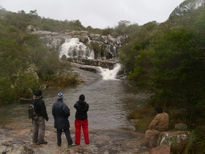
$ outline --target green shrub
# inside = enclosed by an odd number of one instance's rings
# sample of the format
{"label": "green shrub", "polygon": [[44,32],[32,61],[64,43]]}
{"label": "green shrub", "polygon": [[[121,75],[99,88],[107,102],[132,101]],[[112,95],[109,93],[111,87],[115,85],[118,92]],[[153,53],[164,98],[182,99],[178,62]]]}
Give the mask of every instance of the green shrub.
{"label": "green shrub", "polygon": [[0,77],[0,105],[2,104],[6,104],[11,103],[15,100],[16,96],[14,87],[13,87],[11,82],[6,78],[2,77]]}
{"label": "green shrub", "polygon": [[33,89],[34,90],[38,89],[40,88],[40,84],[38,79],[37,79],[35,75],[27,73],[21,73],[21,75],[20,73],[18,77],[17,75],[17,78],[15,82],[15,88],[17,97],[19,98],[23,97],[24,98],[31,98],[32,96]]}

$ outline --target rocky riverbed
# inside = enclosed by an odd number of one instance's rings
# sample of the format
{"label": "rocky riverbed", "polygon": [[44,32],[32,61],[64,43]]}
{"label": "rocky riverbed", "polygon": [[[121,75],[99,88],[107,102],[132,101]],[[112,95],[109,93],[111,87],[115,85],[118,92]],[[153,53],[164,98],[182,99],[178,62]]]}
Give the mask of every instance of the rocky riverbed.
{"label": "rocky riverbed", "polygon": [[[13,122],[0,128],[0,152],[5,153],[25,154],[42,153],[50,153],[54,154],[65,153],[72,154],[76,153],[91,154],[96,154],[125,153],[147,153],[147,149],[140,146],[144,134],[137,133],[133,131],[121,129],[100,129],[102,130],[96,129],[90,129],[90,141],[91,141],[89,145],[84,144],[84,142],[81,138],[81,146],[74,146],[70,148],[67,147],[67,143],[64,135],[62,135],[62,141],[63,143],[61,147],[58,147],[56,143],[56,133],[52,126],[47,125],[46,130],[46,135],[45,139],[48,141],[48,145],[38,145],[32,144],[31,138],[32,132],[31,126],[31,122],[29,119],[25,125],[19,125],[19,122]],[[71,127],[71,135],[74,140],[74,129],[75,128]]]}

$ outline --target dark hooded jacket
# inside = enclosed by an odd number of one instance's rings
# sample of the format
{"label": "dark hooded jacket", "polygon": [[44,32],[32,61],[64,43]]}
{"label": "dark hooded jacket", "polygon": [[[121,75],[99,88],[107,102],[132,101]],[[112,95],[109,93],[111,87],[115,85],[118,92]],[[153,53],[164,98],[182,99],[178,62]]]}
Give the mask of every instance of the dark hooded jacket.
{"label": "dark hooded jacket", "polygon": [[76,110],[75,118],[78,120],[86,120],[87,118],[87,112],[89,109],[89,105],[84,101],[80,100],[76,102],[74,106],[75,107],[77,111]]}
{"label": "dark hooded jacket", "polygon": [[52,110],[52,114],[54,118],[54,127],[57,129],[66,129],[70,127],[69,120],[68,122],[68,118],[70,115],[70,111],[67,105],[63,103],[63,100],[62,99],[58,99],[56,102],[56,103],[53,104]]}
{"label": "dark hooded jacket", "polygon": [[32,102],[34,105],[34,109],[37,115],[40,116],[41,116],[48,121],[48,117],[45,104],[43,100],[42,101],[42,97],[36,97],[36,98],[32,100]]}

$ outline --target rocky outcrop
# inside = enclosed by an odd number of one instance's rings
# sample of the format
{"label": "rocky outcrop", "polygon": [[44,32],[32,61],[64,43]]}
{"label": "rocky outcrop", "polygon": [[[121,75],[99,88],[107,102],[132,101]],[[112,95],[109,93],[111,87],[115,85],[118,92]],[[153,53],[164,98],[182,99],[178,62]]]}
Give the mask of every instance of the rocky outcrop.
{"label": "rocky outcrop", "polygon": [[53,49],[59,52],[60,57],[72,58],[87,59],[98,59],[96,58],[105,59],[111,59],[116,58],[117,54],[118,54],[117,49],[123,44],[127,37],[128,36],[120,36],[116,37],[109,35],[92,34],[87,32],[88,31],[70,31],[58,33],[57,32],[41,31],[36,31],[38,30],[31,32],[34,34],[39,34],[41,39],[43,40],[45,44],[48,48]]}
{"label": "rocky outcrop", "polygon": [[171,148],[171,152],[174,152],[181,153],[183,150],[188,141],[189,137],[189,132],[185,131],[172,131],[174,132],[168,131],[170,132],[164,132],[160,133],[159,138],[158,136],[158,140],[157,142],[159,146],[164,145],[170,146]]}
{"label": "rocky outcrop", "polygon": [[[103,130],[89,129],[90,139],[90,145],[85,145],[82,141],[81,145],[68,148],[66,140],[64,136],[62,136],[62,146],[58,147],[56,143],[56,131],[53,127],[53,122],[49,126],[47,123],[45,139],[48,141],[48,145],[36,145],[32,143],[31,121],[27,121],[31,123],[26,123],[26,125],[19,125],[17,121],[16,124],[11,124],[4,127],[6,128],[0,128],[0,153],[4,153],[27,154],[39,154],[43,153],[50,154],[69,153],[73,154],[80,153],[91,154],[120,153],[124,154],[125,153],[132,153],[141,154],[145,153],[148,154],[148,149],[140,146],[141,141],[143,138],[143,134],[121,129],[115,129]],[[70,129],[71,133],[71,136],[74,140],[74,129],[72,126]]]}
{"label": "rocky outcrop", "polygon": [[115,64],[118,62],[115,60],[111,61],[107,60],[103,60],[97,59],[99,60],[91,59],[83,59],[71,58],[67,58],[67,60],[71,62],[80,64],[85,65],[95,66],[99,66],[105,68],[113,69]]}
{"label": "rocky outcrop", "polygon": [[[162,132],[158,134],[154,134],[152,136],[149,141],[149,148],[154,148],[152,153],[154,154],[154,153],[158,154],[157,151],[162,151],[164,150],[163,146],[167,146],[171,148],[171,152],[178,153],[184,152],[183,151],[184,149],[186,144],[187,144],[189,137],[189,132],[185,131],[165,131],[167,132]],[[154,131],[152,132],[154,133]],[[156,147],[158,148],[155,148]]]}
{"label": "rocky outcrop", "polygon": [[205,6],[205,0],[187,0],[183,2],[171,13],[169,18],[172,18],[176,16],[182,16],[186,13],[199,8],[200,7]]}

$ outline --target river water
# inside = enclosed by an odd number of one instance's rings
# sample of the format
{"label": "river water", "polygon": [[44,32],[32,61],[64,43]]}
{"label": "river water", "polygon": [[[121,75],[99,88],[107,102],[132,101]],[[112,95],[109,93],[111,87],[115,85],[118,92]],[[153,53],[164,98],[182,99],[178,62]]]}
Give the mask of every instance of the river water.
{"label": "river water", "polygon": [[[88,114],[89,124],[89,128],[96,129],[129,128],[133,128],[133,124],[126,119],[127,115],[143,104],[147,99],[147,95],[143,94],[136,94],[132,93],[126,81],[118,80],[105,80],[98,74],[77,69],[79,70],[76,71],[80,74],[80,78],[86,82],[76,87],[63,89],[57,88],[50,88],[45,91],[43,95],[46,103],[47,110],[49,117],[49,122],[47,122],[47,125],[53,125],[53,118],[51,113],[52,105],[56,100],[57,98],[56,96],[59,91],[62,91],[64,95],[64,101],[68,106],[70,108],[71,114],[69,118],[71,126],[72,127],[74,126],[75,112],[74,105],[78,98],[80,94],[84,94],[87,102],[90,106]],[[26,104],[13,104],[5,107],[0,107],[0,125],[2,126],[7,123],[14,121],[19,121],[19,124],[25,124],[24,121],[28,122],[28,117],[27,113],[28,105]]]}

